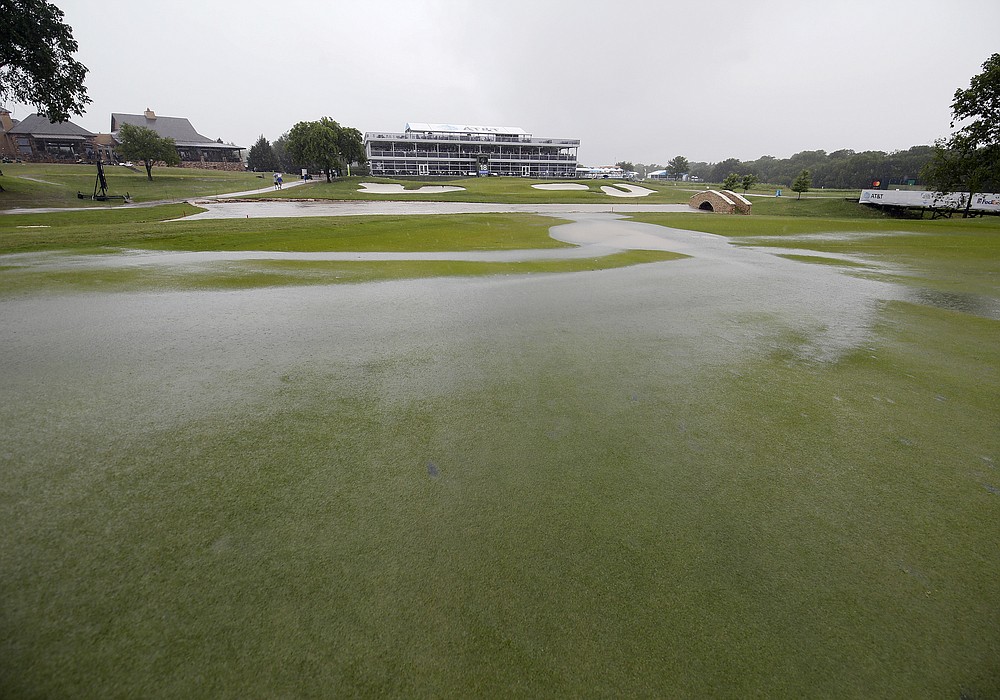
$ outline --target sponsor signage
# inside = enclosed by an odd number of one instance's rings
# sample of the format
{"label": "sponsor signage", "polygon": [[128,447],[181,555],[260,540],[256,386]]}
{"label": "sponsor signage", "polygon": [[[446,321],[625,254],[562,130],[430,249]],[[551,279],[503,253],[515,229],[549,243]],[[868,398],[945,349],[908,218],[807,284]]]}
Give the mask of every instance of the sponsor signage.
{"label": "sponsor signage", "polygon": [[467,134],[486,134],[520,136],[528,136],[527,132],[523,128],[517,127],[465,125],[453,124],[425,123],[406,123],[406,132],[450,133]]}
{"label": "sponsor signage", "polygon": [[[950,209],[961,210],[965,208],[970,196],[968,192],[941,193],[926,191],[892,190],[863,190],[859,199],[859,203],[887,206],[914,207],[933,209]],[[994,193],[976,193],[972,198],[970,209],[979,211],[1000,212],[1000,194]]]}

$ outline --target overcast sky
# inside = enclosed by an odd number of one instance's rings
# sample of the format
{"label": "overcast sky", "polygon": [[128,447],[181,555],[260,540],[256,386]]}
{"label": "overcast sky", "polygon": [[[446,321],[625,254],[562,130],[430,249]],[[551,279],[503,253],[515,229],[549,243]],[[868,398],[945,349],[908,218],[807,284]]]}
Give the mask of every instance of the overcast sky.
{"label": "overcast sky", "polygon": [[[898,150],[948,136],[951,98],[1000,47],[1000,3],[995,0],[739,0],[272,0],[176,0],[153,2],[130,0],[55,0],[80,45],[77,58],[89,68],[86,84],[92,101],[86,114],[72,121],[94,132],[109,132],[111,112],[141,113],[147,106],[160,115],[187,117],[202,135],[249,147],[262,134],[272,142],[297,122],[327,116],[361,131],[402,131],[408,121],[522,127],[535,136],[581,138],[580,163],[599,166],[622,160],[661,164],[678,154],[692,161],[786,157],[803,150]],[[34,110],[8,103],[17,119]]]}

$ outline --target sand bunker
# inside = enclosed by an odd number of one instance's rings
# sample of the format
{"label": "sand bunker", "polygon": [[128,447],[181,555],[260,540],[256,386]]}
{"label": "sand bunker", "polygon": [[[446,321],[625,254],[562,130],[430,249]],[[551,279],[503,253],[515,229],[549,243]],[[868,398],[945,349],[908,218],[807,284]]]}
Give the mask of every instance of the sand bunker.
{"label": "sand bunker", "polygon": [[656,191],[639,186],[623,184],[617,184],[613,186],[602,186],[601,189],[607,195],[618,197],[639,197],[648,196]]}
{"label": "sand bunker", "polygon": [[590,190],[587,185],[576,183],[555,183],[551,184],[536,184],[532,185],[533,188],[543,190]]}
{"label": "sand bunker", "polygon": [[466,190],[462,187],[448,186],[425,186],[415,189],[405,189],[402,185],[396,184],[359,183],[360,187],[359,192],[381,194],[425,194],[455,192]]}

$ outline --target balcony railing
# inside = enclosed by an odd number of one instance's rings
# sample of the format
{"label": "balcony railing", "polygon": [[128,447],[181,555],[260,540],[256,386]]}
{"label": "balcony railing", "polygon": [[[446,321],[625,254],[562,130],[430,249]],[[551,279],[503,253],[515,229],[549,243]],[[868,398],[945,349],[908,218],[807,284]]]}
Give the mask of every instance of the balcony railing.
{"label": "balcony railing", "polygon": [[580,139],[560,139],[536,138],[529,136],[511,136],[488,134],[455,134],[433,133],[385,133],[367,132],[365,136],[365,142],[380,140],[397,141],[401,140],[412,141],[455,141],[478,142],[517,143],[552,145],[579,146]]}

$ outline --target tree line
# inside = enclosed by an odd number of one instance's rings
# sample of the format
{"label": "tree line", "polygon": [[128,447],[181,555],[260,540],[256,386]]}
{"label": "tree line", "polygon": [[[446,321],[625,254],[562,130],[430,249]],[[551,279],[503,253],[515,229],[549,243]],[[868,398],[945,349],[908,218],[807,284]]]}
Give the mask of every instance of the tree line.
{"label": "tree line", "polygon": [[666,165],[619,162],[620,166],[646,177],[649,173],[662,170],[675,177],[686,175],[708,182],[722,183],[731,175],[738,175],[741,183],[745,177],[754,176],[758,182],[791,187],[804,170],[810,173],[812,186],[816,188],[849,189],[870,188],[875,180],[884,185],[924,184],[926,178],[922,174],[935,155],[935,146],[923,145],[895,152],[840,150],[829,153],[823,150],[802,151],[786,159],[767,155],[747,162],[733,157],[716,163],[702,162],[690,162],[682,156],[677,156]]}
{"label": "tree line", "polygon": [[322,117],[319,121],[300,121],[271,144],[262,134],[248,152],[247,167],[254,171],[297,172],[302,169],[318,170],[324,173],[329,183],[335,175],[343,173],[350,175],[352,165],[365,165],[366,159],[362,134],[358,129],[341,125],[328,117]]}
{"label": "tree line", "polygon": [[787,186],[800,193],[811,188],[858,189],[899,185],[918,185],[940,193],[967,192],[965,215],[969,216],[973,196],[979,193],[1000,192],[1000,53],[994,53],[982,65],[982,72],[972,77],[968,88],[955,90],[952,106],[952,130],[961,125],[950,137],[936,141],[934,145],[921,145],[895,152],[839,150],[831,153],[822,150],[798,152],[789,158],[781,159],[765,155],[751,162],[730,158],[717,163],[689,162],[684,156],[677,156],[666,165],[619,162],[619,166],[628,171],[635,171],[645,178],[651,172],[662,170],[677,178],[686,175],[710,182],[722,182],[734,187],[760,182]]}

